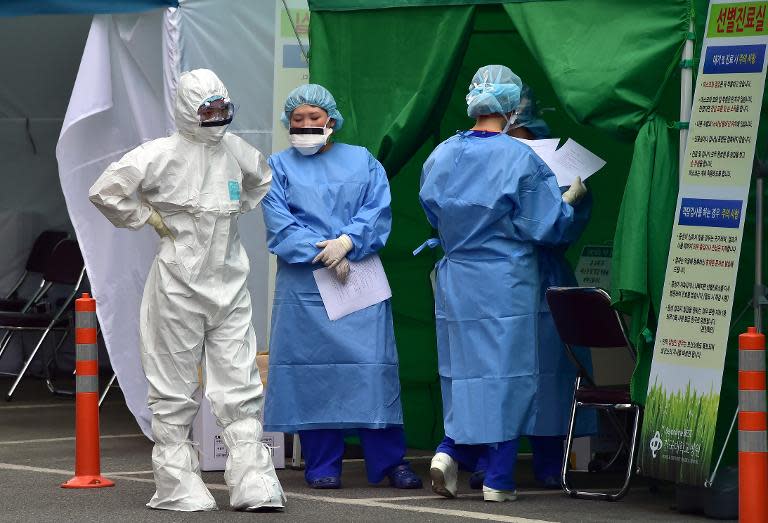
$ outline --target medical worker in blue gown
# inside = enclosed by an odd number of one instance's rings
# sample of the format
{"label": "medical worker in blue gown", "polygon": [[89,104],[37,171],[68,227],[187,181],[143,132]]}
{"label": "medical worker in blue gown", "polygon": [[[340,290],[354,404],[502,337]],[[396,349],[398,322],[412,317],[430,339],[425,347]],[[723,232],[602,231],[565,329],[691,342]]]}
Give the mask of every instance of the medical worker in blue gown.
{"label": "medical worker in blue gown", "polygon": [[[545,296],[546,288],[553,286],[578,286],[574,272],[565,257],[566,244],[553,247],[541,245],[537,250],[540,279],[540,309],[538,326],[539,338],[539,360],[540,370],[538,398],[551,414],[534,428],[534,433],[527,435],[532,449],[535,481],[542,487],[560,489],[560,474],[564,458],[564,440],[567,429],[575,377],[576,372],[557,333]],[[540,116],[533,92],[527,85],[523,85],[515,120],[507,134],[513,137],[529,140],[543,139],[551,136],[548,125]],[[575,220],[573,233],[580,234],[588,223],[591,209],[591,198],[588,193],[574,210]],[[477,468],[470,478],[470,488],[481,489],[487,467],[487,458],[483,457],[478,460]],[[577,428],[583,434],[594,430],[595,416],[588,415],[579,417]],[[574,347],[581,362],[589,365],[591,359],[587,349]]]}
{"label": "medical worker in blue gown", "polygon": [[265,421],[266,430],[299,433],[306,465],[305,479],[312,488],[339,488],[345,434],[355,433],[359,436],[365,457],[368,481],[375,484],[386,478],[396,488],[422,488],[422,482],[406,462],[398,367],[390,302],[384,301],[330,322],[313,276],[313,271],[328,266],[341,282],[347,279],[350,261],[359,261],[378,252],[384,246],[391,229],[390,190],[384,169],[366,148],[328,141],[331,134],[341,129],[344,121],[330,92],[320,85],[310,84],[292,90],[285,103],[282,121],[289,130],[291,147],[269,157],[274,179],[270,191],[262,202],[269,249],[277,256],[277,275],[273,309],[268,390],[266,394]]}
{"label": "medical worker in blue gown", "polygon": [[571,242],[580,232],[575,210],[586,191],[580,179],[562,194],[551,170],[528,147],[505,134],[516,119],[522,83],[506,66],[493,65],[480,68],[473,78],[467,98],[469,116],[477,119],[474,127],[442,142],[424,163],[419,197],[429,221],[438,232],[445,255],[437,264],[436,309],[439,372],[441,381],[446,438],[438,447],[430,468],[433,491],[447,497],[456,497],[458,464],[474,471],[479,458],[487,455],[488,465],[482,490],[486,501],[516,500],[515,466],[519,436],[543,433],[552,422],[552,399],[539,352],[542,285],[539,256],[539,247],[554,247]]}

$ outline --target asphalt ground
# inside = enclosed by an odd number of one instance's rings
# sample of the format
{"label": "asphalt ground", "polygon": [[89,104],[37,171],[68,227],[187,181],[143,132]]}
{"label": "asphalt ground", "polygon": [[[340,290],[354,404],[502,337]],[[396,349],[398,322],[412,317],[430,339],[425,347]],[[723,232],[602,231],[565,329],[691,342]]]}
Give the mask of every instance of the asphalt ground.
{"label": "asphalt ground", "polygon": [[[147,509],[145,505],[155,491],[151,470],[151,443],[142,435],[124,403],[118,389],[111,391],[101,411],[101,472],[117,484],[112,488],[73,490],[60,488],[60,484],[72,476],[74,467],[74,405],[72,399],[51,396],[38,379],[24,380],[13,402],[0,404],[0,521],[17,522],[82,522],[253,521],[274,522],[298,521],[415,522],[499,521],[523,523],[546,522],[597,522],[614,523],[619,521],[704,522],[704,516],[680,514],[675,510],[675,490],[671,485],[652,485],[643,478],[636,478],[629,494],[618,503],[571,499],[559,491],[543,490],[535,485],[529,456],[521,456],[518,467],[519,499],[512,503],[485,503],[480,492],[469,489],[465,472],[460,476],[460,497],[450,500],[435,496],[428,487],[429,451],[410,450],[413,468],[425,481],[425,489],[405,491],[366,483],[363,461],[355,458],[356,448],[349,449],[351,459],[345,460],[341,490],[319,491],[307,488],[301,470],[279,470],[278,474],[288,499],[286,509],[279,513],[239,513],[230,510],[222,472],[204,472],[203,477],[219,506],[219,511],[206,513],[177,513]],[[618,484],[620,477],[614,474],[601,475],[580,473],[573,479],[580,484],[609,489]],[[0,390],[5,391],[11,382],[0,378]]]}

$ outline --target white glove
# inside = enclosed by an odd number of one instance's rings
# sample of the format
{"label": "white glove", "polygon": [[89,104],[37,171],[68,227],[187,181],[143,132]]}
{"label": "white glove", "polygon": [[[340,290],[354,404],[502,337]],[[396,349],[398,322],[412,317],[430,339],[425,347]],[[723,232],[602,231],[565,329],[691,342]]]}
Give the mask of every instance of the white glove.
{"label": "white glove", "polygon": [[167,237],[174,240],[174,236],[164,223],[160,215],[157,211],[153,209],[147,222],[149,224],[154,227],[156,231],[160,237]]}
{"label": "white glove", "polygon": [[316,244],[317,247],[323,249],[313,260],[312,263],[322,262],[327,268],[333,268],[342,261],[345,257],[353,248],[353,244],[351,240],[346,234],[342,234],[341,236],[335,239],[321,241]]}
{"label": "white glove", "polygon": [[570,205],[574,205],[580,201],[584,196],[586,194],[587,190],[580,177],[576,177],[569,189],[564,192],[562,196],[562,200]]}
{"label": "white glove", "polygon": [[350,272],[350,266],[349,262],[345,256],[332,270],[333,270],[337,278],[342,284],[346,283],[348,277]]}

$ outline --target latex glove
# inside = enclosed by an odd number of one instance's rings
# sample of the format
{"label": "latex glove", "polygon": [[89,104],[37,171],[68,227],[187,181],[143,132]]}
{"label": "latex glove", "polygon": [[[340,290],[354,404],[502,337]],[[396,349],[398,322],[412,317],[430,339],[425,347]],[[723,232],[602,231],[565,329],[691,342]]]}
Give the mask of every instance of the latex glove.
{"label": "latex glove", "polygon": [[587,190],[580,177],[576,177],[569,189],[564,192],[562,196],[563,201],[571,205],[575,205],[583,198],[587,191]]}
{"label": "latex glove", "polygon": [[174,237],[163,221],[160,215],[157,211],[153,209],[147,222],[149,224],[154,227],[156,231],[160,237],[167,237],[174,240]]}
{"label": "latex glove", "polygon": [[332,270],[333,270],[337,278],[342,284],[346,283],[348,277],[350,272],[350,266],[349,262],[345,256]]}
{"label": "latex glove", "polygon": [[315,245],[323,250],[314,258],[312,263],[322,262],[327,268],[333,268],[340,263],[353,248],[353,244],[351,240],[346,234],[343,234],[335,239],[321,241]]}

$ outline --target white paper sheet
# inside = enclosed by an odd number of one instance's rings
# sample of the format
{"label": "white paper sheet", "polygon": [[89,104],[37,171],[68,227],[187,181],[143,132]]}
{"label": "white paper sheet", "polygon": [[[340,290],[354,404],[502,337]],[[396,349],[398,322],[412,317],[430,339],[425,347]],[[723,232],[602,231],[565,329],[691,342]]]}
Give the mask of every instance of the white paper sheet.
{"label": "white paper sheet", "polygon": [[544,160],[556,176],[558,181],[558,185],[562,187],[571,185],[577,176],[583,181],[603,167],[606,162],[588,150],[571,139],[568,139],[565,144],[556,151],[549,160]]}
{"label": "white paper sheet", "polygon": [[551,156],[556,150],[559,144],[560,140],[559,138],[552,138],[533,140],[529,140],[515,137],[515,139],[528,146],[538,155],[544,159],[542,155]]}
{"label": "white paper sheet", "polygon": [[330,320],[334,321],[347,315],[385,300],[391,298],[392,294],[382,263],[378,255],[372,255],[358,262],[350,262],[350,274],[344,285],[336,277],[334,271],[324,268],[312,271]]}

